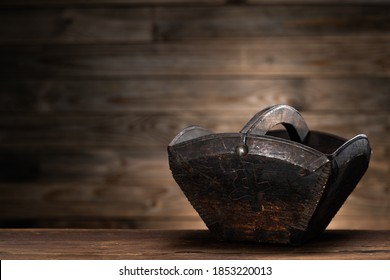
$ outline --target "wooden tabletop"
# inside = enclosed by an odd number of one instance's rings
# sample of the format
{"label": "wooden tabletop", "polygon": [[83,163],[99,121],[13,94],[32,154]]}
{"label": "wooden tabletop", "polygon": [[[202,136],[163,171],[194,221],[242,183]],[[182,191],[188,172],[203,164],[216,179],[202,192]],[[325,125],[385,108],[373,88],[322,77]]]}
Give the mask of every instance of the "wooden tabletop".
{"label": "wooden tabletop", "polygon": [[390,259],[390,231],[373,231],[331,230],[327,231],[317,240],[300,247],[239,242],[220,242],[213,239],[206,230],[177,230],[163,231],[159,230],[89,229],[0,229],[0,259],[6,260],[11,259]]}

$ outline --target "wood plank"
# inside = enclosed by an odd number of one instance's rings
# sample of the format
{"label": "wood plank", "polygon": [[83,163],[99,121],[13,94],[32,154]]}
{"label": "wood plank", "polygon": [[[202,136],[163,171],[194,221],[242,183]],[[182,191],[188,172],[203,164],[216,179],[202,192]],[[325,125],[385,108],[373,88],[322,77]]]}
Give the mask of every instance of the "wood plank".
{"label": "wood plank", "polygon": [[160,7],[153,12],[154,22],[152,24],[152,10],[147,8],[130,7],[92,8],[45,8],[25,9],[5,8],[0,11],[0,34],[1,32],[0,44],[19,43],[79,43],[120,42],[125,43],[143,41],[152,41],[152,35],[161,40],[176,40],[200,38],[240,38],[270,36],[286,36],[361,35],[386,34],[390,29],[390,10],[383,6],[374,5],[364,6],[268,6],[211,6],[201,7]]}
{"label": "wood plank", "polygon": [[[152,155],[142,151],[138,154],[128,153],[124,150],[89,151],[81,150],[49,150],[43,148],[39,151],[22,150],[11,152],[7,150],[7,157],[0,153],[2,161],[0,176],[0,224],[11,225],[52,225],[58,227],[62,225],[80,226],[83,221],[91,228],[94,224],[103,226],[108,224],[106,220],[112,218],[116,225],[128,222],[129,226],[141,228],[164,228],[168,226],[157,218],[168,219],[171,225],[186,225],[192,228],[203,226],[197,214],[174,181],[170,172],[166,154]],[[390,176],[389,148],[375,149],[369,169],[330,226],[331,228],[390,229],[390,217],[388,212],[390,197],[388,191]],[[29,177],[25,175],[28,170],[37,170],[25,163],[36,164],[39,168],[38,174]],[[3,176],[8,167],[8,177]]]}
{"label": "wood plank", "polygon": [[[0,219],[0,228],[49,228],[96,229],[157,229],[161,230],[198,229],[207,229],[205,225],[198,215],[194,212],[194,216],[164,216],[160,217],[150,216],[140,216],[118,217],[112,216],[108,217],[96,216],[92,216],[88,217],[79,215],[76,217],[36,217],[28,218],[24,217],[18,218]],[[389,230],[389,223],[390,217],[387,213],[372,215],[360,212],[354,215],[344,214],[344,206],[332,221],[327,229],[332,230],[348,229],[351,230]]]}
{"label": "wood plank", "polygon": [[336,113],[350,111],[368,112],[377,111],[388,112],[390,101],[390,80],[386,78],[356,78],[322,79],[310,78],[278,79],[235,77],[218,79],[190,77],[186,79],[169,78],[161,79],[151,77],[146,79],[130,80],[58,80],[54,79],[11,81],[0,81],[0,112],[38,112],[127,112],[180,112],[190,110],[194,112],[217,112],[222,115],[226,110],[242,113],[246,111],[253,112],[274,104],[289,104],[301,111],[321,111]]}
{"label": "wood plank", "polygon": [[[0,6],[12,7],[25,6],[48,6],[52,7],[63,6],[76,6],[89,7],[102,6],[102,5],[110,7],[115,6],[140,6],[163,5],[207,5],[226,4],[226,0],[15,0],[11,2],[4,0],[0,0]],[[365,1],[363,0],[356,0],[359,1]],[[380,1],[378,0],[372,0],[375,1]]]}
{"label": "wood plank", "polygon": [[[363,229],[368,230],[389,230],[390,226],[390,216],[388,212],[384,212],[379,214],[369,213],[368,214],[361,211],[357,211],[352,214],[347,214],[344,212],[348,211],[349,207],[343,206],[326,229],[338,229],[361,230]],[[198,229],[196,224],[194,223],[191,229]]]}
{"label": "wood plank", "polygon": [[[115,147],[143,149],[165,150],[165,148],[170,142],[181,130],[190,125],[195,124],[216,132],[238,132],[256,112],[248,112],[224,114],[189,112],[175,113],[140,113],[118,114],[38,114],[2,115],[0,119],[1,142],[0,146],[7,147],[101,147]],[[390,119],[387,113],[375,113],[369,114],[357,113],[324,114],[312,112],[302,113],[310,129],[332,133],[349,139],[360,133],[367,134],[373,146],[389,144],[388,130]]]}
{"label": "wood plank", "polygon": [[345,204],[336,215],[333,219],[331,223],[329,224],[328,229],[355,229],[378,230],[390,230],[390,216],[388,211],[384,211],[374,212],[373,209],[367,213],[364,212],[363,208],[357,209],[356,205],[352,204]]}
{"label": "wood plank", "polygon": [[[155,218],[157,217],[161,219],[166,218],[173,220],[177,219],[177,222],[184,221],[188,216],[190,220],[197,216],[194,209],[188,203],[183,203],[179,200],[175,209],[167,209],[163,207],[153,208],[149,208],[141,202],[134,205],[129,204],[129,202],[90,202],[86,201],[82,202],[69,202],[55,201],[49,202],[45,201],[24,203],[17,201],[10,203],[5,201],[0,207],[1,211],[8,211],[1,215],[0,221],[6,221],[5,225],[10,224],[10,220],[37,220],[37,221],[54,218],[61,221],[67,222],[68,220],[72,221],[73,217],[78,217],[81,219],[94,219],[97,223],[101,219],[127,219],[130,223],[138,223],[132,227],[146,227],[140,225],[143,224],[142,219],[149,218]],[[152,228],[158,225],[153,226],[149,221],[149,226]],[[28,224],[23,226],[28,228]],[[167,211],[165,214],[161,211]]]}
{"label": "wood plank", "polygon": [[[89,178],[81,178],[65,179],[60,176],[54,178],[43,170],[39,182],[1,182],[0,187],[1,198],[0,209],[0,222],[14,220],[38,219],[38,221],[47,219],[68,220],[72,221],[76,217],[87,220],[114,219],[126,219],[130,221],[138,220],[137,227],[143,224],[143,219],[165,218],[178,222],[192,219],[198,216],[174,181],[168,169],[157,170],[159,174],[153,173],[156,169],[149,163],[146,171],[136,173],[134,169],[139,170],[140,166],[128,166],[124,169],[130,170],[127,175],[121,174],[123,167],[98,174],[89,173],[85,170]],[[66,167],[62,167],[62,174],[67,173]],[[129,164],[136,165],[134,158]],[[108,170],[112,163],[107,163]],[[91,164],[92,169],[97,168]]]}
{"label": "wood plank", "polygon": [[[23,148],[19,149],[0,149],[0,156],[0,175],[1,189],[6,192],[0,200],[7,201],[7,199],[42,199],[46,197],[55,197],[56,192],[61,197],[67,188],[74,190],[70,192],[68,199],[76,199],[96,196],[95,200],[100,200],[98,195],[107,196],[114,195],[121,196],[122,192],[127,191],[126,186],[147,188],[140,194],[157,189],[156,194],[169,194],[172,185],[175,185],[168,166],[168,156],[165,149],[158,152],[159,153],[139,149],[135,152],[130,152],[126,149],[110,147],[106,149],[96,150],[83,148],[73,149],[68,149],[64,147],[57,149],[51,149],[45,146],[38,149]],[[27,188],[38,189],[34,194],[28,192]],[[84,189],[87,193],[76,193],[77,188]],[[24,194],[18,192],[26,187]],[[53,190],[55,194],[48,194]],[[108,186],[107,192],[103,189]],[[116,191],[110,189],[115,187]]]}
{"label": "wood plank", "polygon": [[172,75],[182,76],[195,75],[203,76],[238,75],[249,75],[299,77],[313,77],[372,76],[387,77],[390,72],[389,54],[390,37],[352,37],[272,38],[261,40],[234,41],[214,40],[188,43],[115,45],[86,45],[0,46],[0,62],[2,66],[0,73],[3,80],[17,80],[38,77],[44,78],[55,77],[75,77],[107,79],[117,77],[163,76]]}
{"label": "wood plank", "polygon": [[207,231],[180,231],[124,230],[68,230],[28,229],[24,230],[12,229],[5,229],[0,231],[0,258],[4,260],[11,259],[140,259],[248,259],[365,259],[390,259],[390,235],[388,231],[327,231],[317,240],[304,246],[292,248],[287,246],[278,246],[262,244],[255,247],[253,243],[235,242],[231,243],[217,241],[211,238]]}
{"label": "wood plank", "polygon": [[[137,226],[142,225],[145,218],[168,217],[174,222],[180,217],[196,216],[195,212],[173,179],[169,170],[167,157],[151,157],[146,154],[128,154],[125,150],[111,151],[112,150],[90,152],[69,150],[52,151],[43,149],[39,152],[24,150],[22,151],[6,151],[1,153],[0,192],[0,222],[10,224],[12,220],[22,220],[30,219],[30,225],[33,219],[43,220],[55,218],[66,221],[75,217],[83,217],[87,220],[112,219],[127,219],[131,221],[138,219]],[[19,153],[23,154],[22,158],[17,158]],[[183,217],[178,221],[186,221]],[[33,169],[36,173],[30,174]]]}
{"label": "wood plank", "polygon": [[198,216],[182,216],[178,217],[168,216],[160,217],[150,216],[116,217],[112,216],[108,217],[94,216],[87,217],[78,215],[77,217],[44,217],[24,218],[0,219],[0,228],[53,228],[62,229],[66,228],[79,229],[157,229],[161,230],[198,229],[207,229],[204,224]]}
{"label": "wood plank", "polygon": [[[118,5],[125,6],[130,6],[134,5],[138,6],[143,5],[178,5],[182,6],[195,5],[210,5],[227,4],[228,1],[224,0],[12,0],[14,1],[0,0],[0,6],[50,6],[86,6],[90,7],[103,5],[108,6],[114,6]],[[306,4],[311,5],[315,4],[324,5],[335,4],[342,5],[349,4],[347,5],[362,4],[372,5],[381,4],[388,4],[390,0],[245,0],[239,2],[240,4],[263,5],[301,5]],[[234,1],[232,1],[233,5]]]}
{"label": "wood plank", "polygon": [[91,43],[108,42],[112,43],[121,42],[148,42],[152,41],[152,28],[151,10],[146,8],[134,8],[130,9],[116,8],[64,9],[66,8],[46,9],[0,9],[0,35],[0,44],[17,43],[21,44],[32,43]]}
{"label": "wood plank", "polygon": [[331,5],[311,6],[306,5],[298,6],[248,6],[243,5],[239,6],[209,7],[194,8],[178,7],[156,8],[156,29],[158,38],[165,40],[175,40],[224,37],[231,38],[240,38],[270,36],[306,36],[341,35],[384,34],[390,30],[390,9],[386,6]]}

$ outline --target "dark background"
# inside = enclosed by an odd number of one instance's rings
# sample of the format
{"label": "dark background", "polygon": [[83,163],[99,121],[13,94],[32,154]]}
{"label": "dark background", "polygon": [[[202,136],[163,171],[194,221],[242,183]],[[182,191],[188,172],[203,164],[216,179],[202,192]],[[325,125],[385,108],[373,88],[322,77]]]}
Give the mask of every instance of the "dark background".
{"label": "dark background", "polygon": [[217,132],[237,132],[258,111],[269,105],[286,103],[301,111],[310,129],[325,131],[349,138],[361,133],[367,133],[374,151],[368,172],[331,224],[332,228],[390,229],[390,115],[390,1],[350,0],[346,1],[296,0],[211,1],[137,0],[16,0],[0,2],[0,227],[47,227],[202,228],[203,224],[171,177],[167,160],[166,146],[179,131],[190,124],[197,124]]}

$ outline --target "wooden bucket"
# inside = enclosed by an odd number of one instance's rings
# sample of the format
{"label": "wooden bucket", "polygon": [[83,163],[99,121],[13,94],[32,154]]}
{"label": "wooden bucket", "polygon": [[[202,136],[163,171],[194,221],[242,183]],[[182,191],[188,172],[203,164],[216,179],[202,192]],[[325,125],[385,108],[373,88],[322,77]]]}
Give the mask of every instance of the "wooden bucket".
{"label": "wooden bucket", "polygon": [[[371,149],[367,137],[361,134],[349,140],[323,132],[310,131],[300,113],[288,105],[276,105],[258,112],[239,133],[214,133],[198,126],[187,127],[176,136],[168,146],[169,162],[172,173],[175,180],[214,236],[221,240],[234,240],[299,245],[319,236],[325,229],[359,181],[367,169],[371,153]],[[283,124],[286,130],[269,130],[277,124]]]}

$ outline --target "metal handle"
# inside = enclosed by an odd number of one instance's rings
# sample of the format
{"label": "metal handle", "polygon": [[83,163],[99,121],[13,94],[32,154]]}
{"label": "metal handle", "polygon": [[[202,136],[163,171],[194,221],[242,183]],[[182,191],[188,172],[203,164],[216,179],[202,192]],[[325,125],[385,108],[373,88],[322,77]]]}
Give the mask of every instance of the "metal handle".
{"label": "metal handle", "polygon": [[309,131],[305,121],[301,115],[297,110],[290,106],[286,105],[274,105],[263,110],[257,113],[244,127],[240,132],[244,135],[251,134],[260,135],[264,135],[273,127],[278,124],[282,124],[286,129],[288,133],[291,140],[302,143],[305,139]]}

